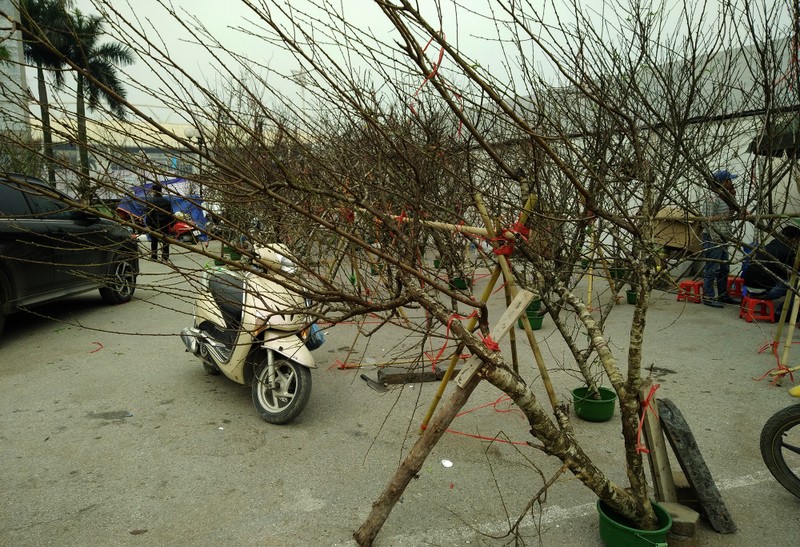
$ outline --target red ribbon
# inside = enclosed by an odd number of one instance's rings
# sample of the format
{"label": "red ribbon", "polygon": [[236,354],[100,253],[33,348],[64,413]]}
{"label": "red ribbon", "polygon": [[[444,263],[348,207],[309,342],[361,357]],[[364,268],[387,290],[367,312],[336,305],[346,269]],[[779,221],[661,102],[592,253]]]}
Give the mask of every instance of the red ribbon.
{"label": "red ribbon", "polygon": [[658,413],[651,404],[652,397],[660,386],[660,384],[655,384],[651,386],[649,393],[642,404],[643,408],[642,413],[639,423],[637,433],[637,444],[636,449],[637,453],[642,453],[649,454],[650,451],[648,450],[642,441],[642,432],[645,416],[648,409],[652,412],[657,420],[659,417]]}
{"label": "red ribbon", "polygon": [[[431,361],[431,368],[435,373],[435,368],[446,348],[448,344],[451,328],[452,321],[456,319],[470,319],[477,316],[477,310],[475,310],[468,316],[461,316],[455,313],[451,315],[447,323],[447,327],[445,337],[445,342],[434,357],[431,357],[426,353]],[[491,334],[480,338],[487,348],[492,351],[499,351],[500,349],[499,344],[491,338]],[[466,356],[460,356],[463,358]]]}
{"label": "red ribbon", "polygon": [[500,350],[499,345],[498,343],[491,338],[491,335],[487,335],[484,339],[483,337],[482,340],[484,344],[487,348],[488,349],[496,352]]}
{"label": "red ribbon", "polygon": [[[504,229],[501,236],[496,237],[491,241],[501,241],[505,243],[496,247],[493,251],[495,255],[502,256],[510,256],[513,252],[514,246],[516,241],[515,236],[518,235],[526,242],[530,234],[530,229],[528,228],[522,223],[518,221],[512,225]],[[512,236],[506,236],[506,234],[511,232]]]}
{"label": "red ribbon", "polygon": [[[416,100],[417,96],[421,90],[437,73],[445,52],[444,47],[440,47],[440,48],[437,60],[432,65],[432,70],[426,77],[422,83],[417,89],[414,94],[414,97],[409,107],[416,116],[416,111],[414,107],[414,101]],[[432,36],[431,38],[422,50],[423,54],[435,39]],[[444,34],[442,34],[443,40],[444,38]]]}

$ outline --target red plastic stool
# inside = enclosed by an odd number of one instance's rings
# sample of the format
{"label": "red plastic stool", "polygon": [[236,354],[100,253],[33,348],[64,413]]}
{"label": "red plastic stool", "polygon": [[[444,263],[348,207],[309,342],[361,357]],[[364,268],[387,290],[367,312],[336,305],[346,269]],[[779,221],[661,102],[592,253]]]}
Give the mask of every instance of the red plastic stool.
{"label": "red plastic stool", "polygon": [[744,319],[748,322],[764,320],[768,320],[773,323],[775,322],[773,300],[766,300],[745,296],[740,307],[739,317]]}
{"label": "red plastic stool", "polygon": [[703,290],[703,281],[684,280],[679,283],[677,301],[684,301],[698,303],[702,302]]}
{"label": "red plastic stool", "polygon": [[742,297],[744,293],[744,281],[742,277],[728,276],[727,281],[727,294],[732,297]]}

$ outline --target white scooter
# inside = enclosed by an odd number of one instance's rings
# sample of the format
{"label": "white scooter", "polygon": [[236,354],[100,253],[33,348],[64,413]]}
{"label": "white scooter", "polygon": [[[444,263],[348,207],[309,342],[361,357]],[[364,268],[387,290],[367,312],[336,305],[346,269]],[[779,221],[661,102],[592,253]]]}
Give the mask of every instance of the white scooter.
{"label": "white scooter", "polygon": [[206,269],[201,280],[201,290],[194,306],[194,326],[182,329],[181,338],[188,351],[199,357],[207,373],[217,376],[221,372],[233,381],[252,385],[252,400],[262,419],[273,424],[285,424],[297,417],[309,401],[312,384],[311,368],[316,368],[311,351],[324,343],[323,334],[307,313],[310,305],[298,294],[286,287],[292,284],[278,272],[294,273],[295,268],[284,245],[274,244],[254,250],[253,266],[265,266],[268,271],[263,276],[251,271],[221,267]]}

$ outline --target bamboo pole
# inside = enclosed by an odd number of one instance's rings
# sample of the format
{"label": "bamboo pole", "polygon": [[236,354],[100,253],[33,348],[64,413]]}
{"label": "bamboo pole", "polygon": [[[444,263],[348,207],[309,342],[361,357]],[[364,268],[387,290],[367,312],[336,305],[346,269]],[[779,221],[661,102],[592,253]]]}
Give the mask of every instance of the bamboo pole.
{"label": "bamboo pole", "polygon": [[[795,321],[797,320],[798,312],[800,309],[800,297],[793,298],[793,303],[790,322],[784,344],[784,350],[781,357],[779,369],[788,369],[787,364],[789,359],[789,355],[793,340],[793,336],[795,328]],[[780,320],[779,329],[783,322],[786,310],[784,305]],[[790,288],[796,289],[800,288],[800,281]]]}
{"label": "bamboo pole", "polygon": [[[420,434],[424,432],[438,405],[449,381],[453,374],[456,364],[460,357],[460,353],[465,344],[460,343],[451,357],[449,364],[435,394],[430,406],[423,420],[419,430]],[[481,302],[486,302],[490,296],[499,277],[501,272],[500,266],[494,268],[488,283],[483,292],[480,299]],[[477,317],[472,317],[468,322],[466,329],[470,333],[477,323]]]}
{"label": "bamboo pole", "polygon": [[[461,342],[452,356],[447,369],[443,377],[420,427],[420,434],[424,431],[433,415],[452,375],[464,346]],[[472,233],[486,236],[488,233],[486,228],[468,227],[470,231],[464,230],[465,226],[438,222],[420,221],[428,226],[440,229],[457,229],[464,233]],[[481,296],[480,301],[487,302],[502,271],[499,263],[493,271],[489,281]],[[519,218],[520,223],[525,224],[536,202],[535,194],[530,194],[527,199]],[[471,332],[477,322],[477,318],[470,318],[466,329]],[[398,220],[409,221],[404,217],[392,216]],[[514,235],[506,232],[510,238]],[[526,330],[530,330],[530,324]]]}
{"label": "bamboo pole", "polygon": [[[799,244],[797,249],[791,275],[788,283],[790,288],[798,287],[797,272],[800,267],[800,246]],[[773,339],[773,347],[777,347],[782,337],[784,321],[788,312],[787,306],[783,306],[776,333]],[[796,316],[791,319],[793,324],[796,320]],[[789,340],[791,340],[791,336],[789,336]]]}
{"label": "bamboo pole", "polygon": [[[557,397],[551,381],[535,336],[529,322],[523,320],[523,324],[529,343],[534,354],[534,358],[551,403],[554,409],[557,407]],[[506,281],[506,285],[512,298],[516,298],[519,291],[514,279],[510,264],[510,259],[504,255],[500,255],[498,262],[502,270]],[[475,199],[478,210],[485,222],[490,218],[480,195],[476,194]],[[490,222],[486,226],[488,227],[492,226]]]}
{"label": "bamboo pole", "polygon": [[[513,298],[512,293],[512,288],[514,285],[514,280],[509,263],[508,257],[503,255],[498,255],[498,264],[502,271],[505,282],[503,286],[506,300],[507,308]],[[490,240],[495,239],[495,232],[492,220],[490,217],[480,194],[475,194],[474,199],[477,208],[487,230],[487,234]],[[511,346],[512,360],[512,368],[514,372],[519,373],[519,366],[516,343],[516,334],[513,324],[508,333]]]}

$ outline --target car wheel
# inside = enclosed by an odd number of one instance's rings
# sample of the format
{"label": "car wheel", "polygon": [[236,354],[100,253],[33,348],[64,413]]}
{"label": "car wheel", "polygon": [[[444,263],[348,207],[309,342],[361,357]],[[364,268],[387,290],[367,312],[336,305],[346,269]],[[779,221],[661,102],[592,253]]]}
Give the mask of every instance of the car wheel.
{"label": "car wheel", "polygon": [[113,263],[112,270],[108,278],[107,285],[99,290],[104,302],[115,305],[125,303],[131,300],[136,288],[136,280],[138,273],[135,261],[130,259],[122,259],[116,258]]}
{"label": "car wheel", "polygon": [[0,287],[0,335],[3,332],[6,319],[6,314],[4,310],[5,302],[4,297],[2,293],[2,287]]}

